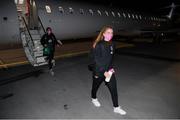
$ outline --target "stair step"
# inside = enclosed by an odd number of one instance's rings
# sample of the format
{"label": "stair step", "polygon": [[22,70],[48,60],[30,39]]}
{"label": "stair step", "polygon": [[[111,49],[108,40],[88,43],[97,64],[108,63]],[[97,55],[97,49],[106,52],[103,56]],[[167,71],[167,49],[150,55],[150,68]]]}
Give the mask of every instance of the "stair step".
{"label": "stair step", "polygon": [[40,41],[41,37],[38,31],[36,30],[30,30],[31,38],[32,36],[33,41],[32,41],[28,32],[29,31],[25,31],[24,34],[21,35],[21,37],[23,40],[23,45],[25,46],[27,42],[28,46],[27,47],[23,47],[25,48],[26,57],[27,55],[28,59],[34,67],[48,64],[48,62],[46,60],[46,56],[43,56],[43,46],[42,46]]}
{"label": "stair step", "polygon": [[48,63],[49,62],[44,62],[37,65],[39,65],[39,66],[43,65],[47,65]]}
{"label": "stair step", "polygon": [[40,40],[34,40],[33,42],[36,44],[41,44]]}
{"label": "stair step", "polygon": [[34,34],[38,34],[40,33],[36,30],[30,30],[30,32],[32,35]]}
{"label": "stair step", "polygon": [[44,56],[42,57],[37,57],[37,59],[36,63],[41,63],[46,62],[45,58],[47,57]]}
{"label": "stair step", "polygon": [[31,35],[33,40],[37,39],[38,40],[42,39],[41,38],[41,36],[39,35]]}
{"label": "stair step", "polygon": [[42,44],[39,42],[34,42],[34,46],[35,48],[39,47],[43,48]]}
{"label": "stair step", "polygon": [[35,67],[45,65],[49,64],[46,62],[42,63],[32,65]]}
{"label": "stair step", "polygon": [[43,51],[37,51],[39,52],[34,52],[34,57],[38,57],[43,56]]}
{"label": "stair step", "polygon": [[34,39],[33,42],[36,43],[41,44],[41,41],[38,39]]}
{"label": "stair step", "polygon": [[42,51],[43,50],[43,46],[34,46],[36,47],[33,49],[34,52],[38,51]]}

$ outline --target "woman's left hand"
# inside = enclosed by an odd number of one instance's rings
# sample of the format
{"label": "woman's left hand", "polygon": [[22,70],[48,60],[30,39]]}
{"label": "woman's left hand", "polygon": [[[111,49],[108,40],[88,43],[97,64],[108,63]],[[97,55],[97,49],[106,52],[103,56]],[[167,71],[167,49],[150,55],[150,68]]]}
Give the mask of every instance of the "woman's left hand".
{"label": "woman's left hand", "polygon": [[107,72],[105,72],[104,75],[106,77],[110,77],[110,74]]}

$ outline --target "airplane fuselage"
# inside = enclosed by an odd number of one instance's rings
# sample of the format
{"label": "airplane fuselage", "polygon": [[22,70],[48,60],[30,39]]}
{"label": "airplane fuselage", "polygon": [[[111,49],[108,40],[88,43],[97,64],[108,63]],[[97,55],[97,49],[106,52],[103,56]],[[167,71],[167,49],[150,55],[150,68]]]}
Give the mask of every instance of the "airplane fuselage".
{"label": "airplane fuselage", "polygon": [[[31,0],[31,4],[27,3],[24,4],[26,12],[21,11],[21,15],[26,17],[29,28],[37,28],[40,26],[45,28],[49,26],[52,27],[53,31],[58,39],[62,40],[82,38],[92,37],[96,36],[102,27],[106,25],[111,25],[114,29],[115,35],[141,35],[142,31],[147,32],[157,31],[168,27],[168,20],[159,16],[152,15],[128,10],[124,10],[119,8],[112,8],[100,5],[89,4],[85,2],[79,2],[63,0],[53,0],[49,1],[41,0]],[[18,17],[20,12],[18,12],[15,2],[12,0],[6,0],[1,3],[3,7],[0,8],[0,13],[1,21],[0,26],[1,30],[3,30],[0,34],[0,44],[10,48],[22,43],[20,35],[21,30],[20,29],[20,23]],[[43,34],[43,29],[40,33]],[[41,20],[42,25],[39,24]],[[40,21],[37,19],[40,18]]]}

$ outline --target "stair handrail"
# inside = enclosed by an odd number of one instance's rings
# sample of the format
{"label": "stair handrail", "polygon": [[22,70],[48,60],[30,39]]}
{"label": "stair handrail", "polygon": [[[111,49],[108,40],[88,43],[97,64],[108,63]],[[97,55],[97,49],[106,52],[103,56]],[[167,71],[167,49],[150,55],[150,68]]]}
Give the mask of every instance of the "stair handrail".
{"label": "stair handrail", "polygon": [[38,19],[42,28],[43,28],[44,33],[46,33],[45,29],[39,16],[38,15]]}
{"label": "stair handrail", "polygon": [[32,36],[31,36],[29,28],[26,22],[24,17],[22,17],[23,20],[25,24],[25,26],[27,30],[31,40],[33,44],[34,47],[34,44]]}

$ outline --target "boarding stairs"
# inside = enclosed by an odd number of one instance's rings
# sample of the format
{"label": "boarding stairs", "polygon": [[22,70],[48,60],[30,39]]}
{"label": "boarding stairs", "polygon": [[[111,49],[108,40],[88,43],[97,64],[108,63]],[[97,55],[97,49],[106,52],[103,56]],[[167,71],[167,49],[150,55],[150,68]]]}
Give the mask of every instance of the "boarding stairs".
{"label": "boarding stairs", "polygon": [[46,60],[46,56],[43,56],[43,46],[42,46],[40,41],[42,36],[40,33],[40,29],[39,28],[41,27],[34,29],[29,29],[24,18],[23,19],[23,20],[25,24],[25,26],[23,30],[21,30],[21,38],[25,53],[28,60],[31,64],[31,65],[35,67],[44,65],[48,64]]}

